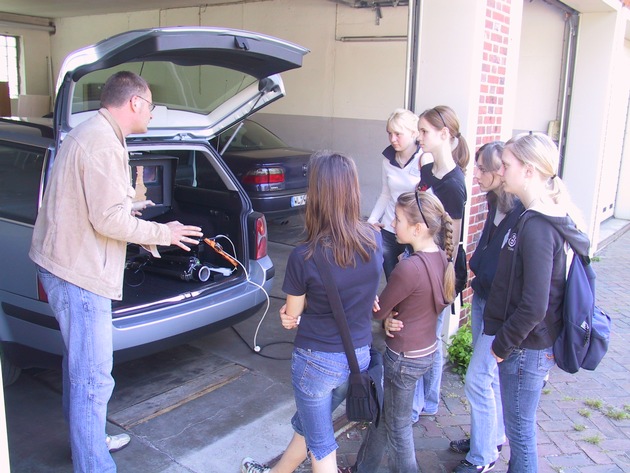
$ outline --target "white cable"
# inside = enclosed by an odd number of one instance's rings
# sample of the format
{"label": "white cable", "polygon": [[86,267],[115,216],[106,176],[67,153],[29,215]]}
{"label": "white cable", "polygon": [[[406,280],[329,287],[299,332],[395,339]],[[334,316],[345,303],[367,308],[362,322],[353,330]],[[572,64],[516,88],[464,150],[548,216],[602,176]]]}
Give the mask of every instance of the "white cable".
{"label": "white cable", "polygon": [[266,299],[266,307],[262,316],[257,326],[253,339],[253,350],[257,353],[261,351],[261,347],[256,343],[257,339],[258,333],[262,323],[266,316],[270,307],[270,299],[269,295],[263,286],[251,280],[247,271],[244,265],[237,259],[235,255],[236,253],[234,244],[230,238],[225,235],[216,235],[214,239],[220,238],[224,238],[229,241],[232,247],[233,251],[233,255],[230,255],[242,268],[246,276],[247,281],[262,290],[265,295]]}

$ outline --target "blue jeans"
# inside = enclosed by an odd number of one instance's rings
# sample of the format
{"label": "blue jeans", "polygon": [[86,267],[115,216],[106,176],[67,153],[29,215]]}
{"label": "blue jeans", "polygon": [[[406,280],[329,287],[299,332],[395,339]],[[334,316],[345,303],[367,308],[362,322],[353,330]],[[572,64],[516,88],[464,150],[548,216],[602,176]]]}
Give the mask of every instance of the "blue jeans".
{"label": "blue jeans", "polygon": [[[347,383],[350,372],[345,352],[320,352],[299,348],[295,348],[292,355],[292,380],[297,410],[291,421],[294,431],[305,438],[307,448],[317,460],[321,460],[338,448],[334,433],[332,413],[345,398]],[[370,360],[369,345],[355,349],[360,371],[367,370]]]}
{"label": "blue jeans", "polygon": [[505,427],[510,446],[510,456],[508,472],[515,473],[534,473],[538,472],[537,457],[537,435],[536,412],[543,386],[543,382],[546,375],[555,363],[552,347],[539,350],[516,348],[505,360],[498,364],[499,370]]}
{"label": "blue jeans", "polygon": [[391,273],[399,260],[399,256],[404,252],[408,245],[401,244],[397,242],[395,234],[387,230],[381,229],[383,256],[383,267],[386,279],[387,281]]}
{"label": "blue jeans", "polygon": [[114,381],[111,374],[113,357],[111,301],[81,288],[55,276],[39,267],[38,274],[52,309],[59,324],[64,343],[64,349],[62,366],[63,374],[63,401],[64,415],[69,424],[74,472],[116,472],[116,466],[105,442],[107,405],[114,387]]}
{"label": "blue jeans", "polygon": [[505,435],[498,367],[496,361],[491,352],[491,346],[495,336],[483,335],[483,314],[486,301],[473,293],[471,316],[471,324],[473,339],[473,352],[467,371],[465,381],[465,392],[471,408],[471,427],[470,450],[466,456],[466,460],[475,465],[486,465],[495,461],[498,457],[497,446],[505,443]]}
{"label": "blue jeans", "polygon": [[367,430],[357,457],[356,472],[361,473],[372,473],[378,471],[385,449],[389,448],[388,464],[390,472],[399,473],[418,473],[416,458],[411,417],[412,404],[417,381],[431,368],[437,352],[420,358],[406,358],[386,349],[384,355],[384,412],[378,427],[371,424]]}
{"label": "blue jeans", "polygon": [[412,421],[417,423],[420,413],[423,411],[428,414],[433,414],[437,413],[440,399],[440,390],[443,367],[443,344],[441,338],[442,329],[444,320],[450,313],[451,307],[447,306],[438,316],[436,330],[436,335],[438,342],[438,348],[431,368],[423,377],[418,380],[413,402]]}

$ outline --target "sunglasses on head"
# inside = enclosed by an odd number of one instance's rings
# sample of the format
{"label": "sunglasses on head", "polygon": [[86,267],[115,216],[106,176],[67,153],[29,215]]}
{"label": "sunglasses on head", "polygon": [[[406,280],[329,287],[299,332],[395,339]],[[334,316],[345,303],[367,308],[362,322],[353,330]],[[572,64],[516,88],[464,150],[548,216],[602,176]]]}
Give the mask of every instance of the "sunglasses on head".
{"label": "sunglasses on head", "polygon": [[429,227],[429,226],[423,212],[418,190],[416,190],[415,193],[415,197],[418,208],[423,221],[426,226]]}

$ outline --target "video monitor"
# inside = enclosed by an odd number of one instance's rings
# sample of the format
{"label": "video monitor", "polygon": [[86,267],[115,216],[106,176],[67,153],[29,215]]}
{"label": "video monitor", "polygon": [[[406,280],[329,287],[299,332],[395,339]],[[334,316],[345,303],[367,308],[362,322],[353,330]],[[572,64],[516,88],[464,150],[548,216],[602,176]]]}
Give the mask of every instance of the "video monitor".
{"label": "video monitor", "polygon": [[172,206],[172,202],[175,176],[178,158],[169,156],[142,154],[130,156],[131,176],[131,184],[136,190],[136,195],[134,201],[150,200],[156,205],[147,208],[142,211],[142,218],[147,219],[163,214],[170,210]]}

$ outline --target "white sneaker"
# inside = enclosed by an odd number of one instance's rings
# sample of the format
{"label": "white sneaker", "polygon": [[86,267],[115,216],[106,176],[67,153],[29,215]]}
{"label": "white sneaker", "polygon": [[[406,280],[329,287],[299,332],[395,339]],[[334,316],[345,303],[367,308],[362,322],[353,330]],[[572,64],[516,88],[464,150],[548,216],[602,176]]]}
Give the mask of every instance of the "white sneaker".
{"label": "white sneaker", "polygon": [[251,458],[247,457],[242,460],[241,469],[241,473],[267,473],[271,471],[271,468],[266,465],[261,464],[257,462]]}
{"label": "white sneaker", "polygon": [[129,443],[131,439],[129,435],[124,433],[117,435],[106,435],[106,443],[108,447],[110,453],[116,452],[126,447]]}

